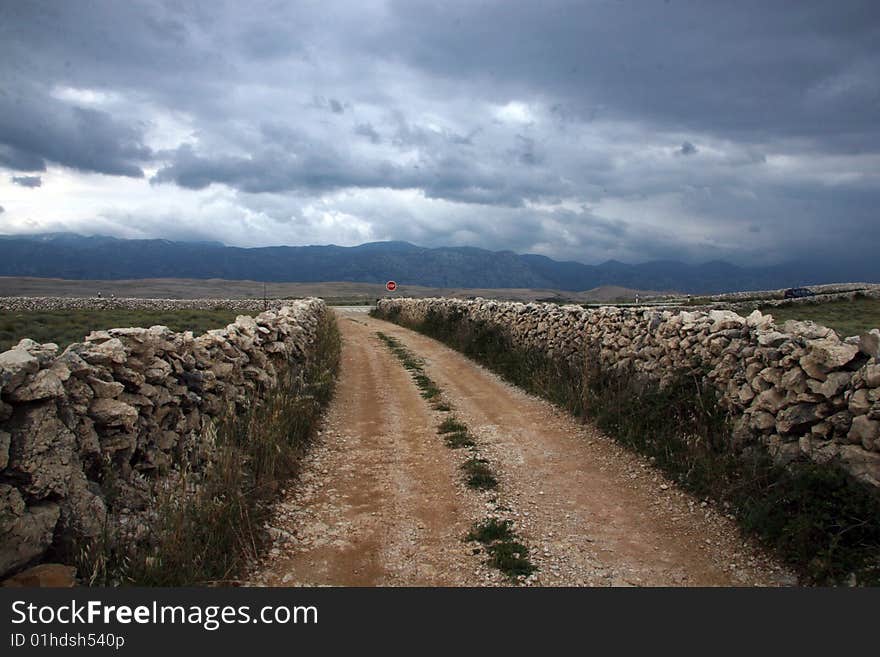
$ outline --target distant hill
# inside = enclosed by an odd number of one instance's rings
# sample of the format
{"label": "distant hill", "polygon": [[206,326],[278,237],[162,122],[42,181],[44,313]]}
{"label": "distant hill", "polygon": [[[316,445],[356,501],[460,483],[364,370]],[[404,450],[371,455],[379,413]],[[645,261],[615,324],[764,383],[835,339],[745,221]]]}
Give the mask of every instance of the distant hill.
{"label": "distant hill", "polygon": [[658,261],[632,265],[611,261],[596,265],[556,261],[541,255],[519,255],[509,251],[491,251],[470,247],[425,248],[404,242],[376,242],[353,247],[321,246],[242,248],[225,246],[216,242],[178,242],[158,239],[128,240],[102,236],[87,237],[68,233],[0,237],[0,276],[20,276],[109,280],[149,278],[174,278],[246,280],[274,282],[310,282],[339,281],[380,283],[392,278],[404,284],[446,288],[533,288],[581,291],[606,286],[648,290],[674,290],[697,294],[785,287],[844,281],[880,282],[880,261],[861,264],[830,267],[815,263],[790,263],[768,267],[741,267],[718,261],[695,265],[672,261]]}

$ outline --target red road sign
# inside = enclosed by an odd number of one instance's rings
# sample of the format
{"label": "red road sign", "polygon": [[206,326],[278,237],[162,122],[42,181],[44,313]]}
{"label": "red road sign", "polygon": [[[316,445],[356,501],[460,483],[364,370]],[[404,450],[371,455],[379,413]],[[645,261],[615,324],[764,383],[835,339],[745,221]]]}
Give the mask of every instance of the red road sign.
{"label": "red road sign", "polygon": [[390,292],[391,292],[395,291],[397,287],[397,283],[395,281],[391,280],[386,283],[386,289]]}

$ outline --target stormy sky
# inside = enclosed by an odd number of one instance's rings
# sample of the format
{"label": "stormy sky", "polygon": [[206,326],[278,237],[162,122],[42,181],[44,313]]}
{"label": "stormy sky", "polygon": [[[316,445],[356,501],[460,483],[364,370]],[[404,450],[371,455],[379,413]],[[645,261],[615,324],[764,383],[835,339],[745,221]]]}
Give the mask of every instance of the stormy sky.
{"label": "stormy sky", "polygon": [[534,253],[587,262],[669,259],[757,264],[809,257],[846,261],[877,257],[880,240],[880,2],[783,0],[724,2],[673,0],[492,1],[210,2],[0,1],[0,234],[62,231],[123,236],[218,240],[233,245],[316,244],[403,240],[426,246],[467,245]]}

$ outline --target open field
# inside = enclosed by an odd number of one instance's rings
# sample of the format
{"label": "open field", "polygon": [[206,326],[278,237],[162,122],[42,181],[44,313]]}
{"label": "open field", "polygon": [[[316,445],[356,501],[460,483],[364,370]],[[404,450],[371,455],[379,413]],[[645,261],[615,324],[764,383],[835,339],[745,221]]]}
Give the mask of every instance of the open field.
{"label": "open field", "polygon": [[765,308],[761,308],[762,312],[769,313],[773,315],[775,321],[780,324],[789,319],[802,320],[810,320],[836,330],[843,337],[861,334],[871,329],[880,327],[880,299],[872,298],[857,298],[850,300],[838,300],[813,304],[795,304]]}
{"label": "open field", "polygon": [[29,338],[42,343],[55,342],[62,349],[71,343],[80,341],[93,330],[123,327],[147,327],[155,325],[165,325],[175,331],[191,330],[197,335],[214,328],[221,328],[232,322],[238,313],[226,310],[135,311],[127,310],[83,310],[73,311],[0,313],[0,352],[10,349],[22,338]]}
{"label": "open field", "polygon": [[[21,296],[95,297],[99,292],[105,297],[165,298],[170,299],[221,298],[261,299],[265,295],[271,299],[317,296],[323,298],[332,305],[352,305],[370,303],[387,294],[383,284],[346,282],[296,283],[269,283],[215,279],[68,280],[62,279],[19,277],[0,277],[0,297]],[[400,284],[396,296],[412,296],[481,297],[521,301],[543,300],[580,302],[622,300],[632,300],[637,293],[641,298],[661,294],[647,290],[633,290],[617,286],[605,286],[581,292],[573,292],[544,289],[436,288],[406,285],[405,281],[396,281]]]}

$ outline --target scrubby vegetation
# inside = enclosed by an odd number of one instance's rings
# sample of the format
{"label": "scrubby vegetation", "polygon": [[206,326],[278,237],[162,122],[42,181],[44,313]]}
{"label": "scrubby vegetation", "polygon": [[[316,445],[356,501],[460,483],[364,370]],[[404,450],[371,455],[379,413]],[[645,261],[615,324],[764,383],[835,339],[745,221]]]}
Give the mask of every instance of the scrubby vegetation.
{"label": "scrubby vegetation", "polygon": [[303,371],[293,371],[273,389],[255,397],[244,413],[230,415],[216,426],[216,452],[209,469],[199,481],[183,473],[177,483],[159,495],[157,517],[153,533],[157,540],[134,553],[126,555],[110,536],[80,557],[79,571],[97,585],[128,584],[155,586],[177,586],[223,584],[235,580],[256,559],[268,540],[263,528],[278,488],[296,473],[298,463],[314,433],[323,408],[331,398],[339,361],[340,337],[331,313],[326,313],[313,354]]}
{"label": "scrubby vegetation", "polygon": [[854,583],[880,585],[880,500],[877,495],[834,464],[794,463],[785,468],[775,464],[761,445],[732,445],[729,418],[699,370],[683,372],[670,384],[662,388],[655,381],[641,377],[630,371],[602,367],[597,359],[585,353],[578,364],[555,361],[541,352],[527,352],[514,346],[498,327],[461,318],[449,320],[437,314],[429,314],[424,323],[410,327],[447,343],[521,387],[568,409],[578,417],[591,418],[602,430],[626,446],[645,454],[684,488],[698,496],[711,499],[809,581],[816,584]]}
{"label": "scrubby vegetation", "polygon": [[880,298],[857,297],[851,300],[839,300],[816,303],[801,303],[772,307],[760,307],[762,312],[772,314],[776,322],[780,324],[789,319],[802,320],[810,320],[833,329],[843,337],[861,334],[871,329],[880,327]]}
{"label": "scrubby vegetation", "polygon": [[147,327],[155,325],[164,325],[175,331],[191,331],[198,335],[210,329],[221,328],[232,322],[239,313],[227,310],[181,310],[171,311],[121,310],[93,310],[25,312],[0,312],[0,351],[8,350],[24,338],[29,338],[41,343],[54,342],[62,349],[71,343],[82,341],[89,332],[109,327]]}

